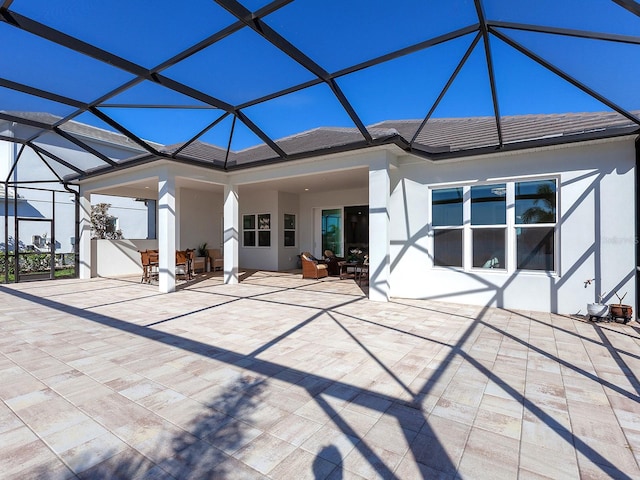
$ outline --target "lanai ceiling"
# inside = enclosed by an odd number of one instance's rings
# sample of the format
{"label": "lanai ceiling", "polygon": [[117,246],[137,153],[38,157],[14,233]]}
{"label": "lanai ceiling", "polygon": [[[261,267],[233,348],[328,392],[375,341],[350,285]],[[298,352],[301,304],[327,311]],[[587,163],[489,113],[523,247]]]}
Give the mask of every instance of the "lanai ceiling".
{"label": "lanai ceiling", "polygon": [[[406,0],[394,3],[381,0],[193,0],[183,3],[160,0],[89,1],[85,0],[5,0],[0,9],[0,35],[4,68],[0,73],[0,120],[14,125],[10,133],[4,126],[0,138],[18,144],[18,161],[24,150],[33,150],[61,178],[80,178],[159,157],[227,170],[391,143],[409,152],[432,159],[634,133],[640,128],[640,4],[631,0]],[[81,164],[57,155],[52,144],[86,150]],[[130,155],[114,157],[109,142],[129,146]],[[102,143],[88,145],[87,138],[98,138]]]}

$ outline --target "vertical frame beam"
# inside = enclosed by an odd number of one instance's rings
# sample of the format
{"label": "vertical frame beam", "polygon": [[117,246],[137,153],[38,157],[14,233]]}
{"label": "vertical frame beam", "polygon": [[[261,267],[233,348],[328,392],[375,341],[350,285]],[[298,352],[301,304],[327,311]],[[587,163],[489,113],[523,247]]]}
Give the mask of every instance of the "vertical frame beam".
{"label": "vertical frame beam", "polygon": [[90,279],[92,276],[92,251],[91,228],[91,194],[81,185],[77,200],[78,224],[77,228],[78,234],[76,238],[76,248],[78,260],[78,274],[81,279]]}
{"label": "vertical frame beam", "polygon": [[175,258],[176,246],[176,190],[175,177],[169,168],[165,168],[160,173],[158,185],[158,232],[159,262],[159,292],[166,293],[174,292],[176,288],[176,278],[175,274],[176,270]]}
{"label": "vertical frame beam", "polygon": [[238,186],[233,184],[226,184],[224,187],[224,232],[223,236],[224,242],[223,248],[224,264],[224,284],[237,284],[239,280],[239,205]]}

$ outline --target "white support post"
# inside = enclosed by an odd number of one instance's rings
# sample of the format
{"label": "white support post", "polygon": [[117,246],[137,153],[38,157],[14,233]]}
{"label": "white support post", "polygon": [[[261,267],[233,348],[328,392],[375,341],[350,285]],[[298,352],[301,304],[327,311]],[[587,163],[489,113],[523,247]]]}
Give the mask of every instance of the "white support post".
{"label": "white support post", "polygon": [[163,293],[175,292],[176,284],[175,272],[176,268],[175,262],[176,240],[176,209],[175,178],[169,170],[163,170],[159,178],[158,189],[158,236],[159,258],[159,291]]}
{"label": "white support post", "polygon": [[372,162],[369,167],[369,293],[369,300],[387,302],[390,294],[390,161],[385,157]]}
{"label": "white support post", "polygon": [[239,268],[238,264],[239,258],[239,206],[238,189],[237,185],[225,185],[224,190],[224,245],[223,249],[224,253],[224,284],[237,284],[239,281]]}
{"label": "white support post", "polygon": [[75,240],[79,243],[79,278],[85,280],[90,279],[92,275],[92,258],[91,225],[91,194],[84,189],[81,184],[78,199],[80,203],[79,216],[80,225],[79,232],[79,238]]}

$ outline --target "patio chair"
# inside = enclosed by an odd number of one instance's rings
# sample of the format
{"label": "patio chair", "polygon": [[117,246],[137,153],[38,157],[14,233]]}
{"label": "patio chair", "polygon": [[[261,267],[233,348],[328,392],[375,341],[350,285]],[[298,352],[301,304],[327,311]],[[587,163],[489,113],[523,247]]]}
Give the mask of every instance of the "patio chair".
{"label": "patio chair", "polygon": [[158,272],[158,266],[159,262],[157,250],[146,250],[142,251],[139,251],[141,258],[142,274],[141,283],[150,283],[153,278],[157,278]]}
{"label": "patio chair", "polygon": [[356,266],[355,271],[354,279],[358,281],[358,285],[361,286],[364,278],[368,283],[369,275],[369,256],[365,254],[363,263]]}
{"label": "patio chair", "polygon": [[191,262],[193,250],[187,250],[183,251],[176,251],[176,258],[175,262],[176,266],[176,272],[175,270],[176,277],[179,275],[183,275],[187,280],[191,279]]}
{"label": "patio chair", "polygon": [[328,276],[328,266],[323,263],[319,263],[319,261],[308,252],[302,252],[300,256],[302,265],[302,279],[306,278],[319,279]]}
{"label": "patio chair", "polygon": [[224,266],[224,262],[223,255],[221,249],[208,249],[208,255],[210,260],[211,266],[211,271],[223,270]]}
{"label": "patio chair", "polygon": [[326,262],[328,270],[328,275],[332,276],[336,276],[340,275],[340,262],[346,260],[342,257],[339,257],[335,255],[333,251],[329,250],[325,250],[324,253],[325,262]]}

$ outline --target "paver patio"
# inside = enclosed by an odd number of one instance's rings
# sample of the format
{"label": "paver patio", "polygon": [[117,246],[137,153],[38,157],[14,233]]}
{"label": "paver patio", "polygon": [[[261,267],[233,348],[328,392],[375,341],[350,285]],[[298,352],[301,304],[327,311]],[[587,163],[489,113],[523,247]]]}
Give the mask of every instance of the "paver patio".
{"label": "paver patio", "polygon": [[590,323],[582,318],[396,298],[391,303],[371,303],[353,280],[302,280],[299,274],[254,272],[237,285],[223,285],[220,275],[195,281],[168,295],[157,294],[157,287],[137,283],[139,278],[52,281],[0,286],[0,477],[25,479],[204,478],[238,479],[505,478],[640,478],[640,328],[638,324]]}

